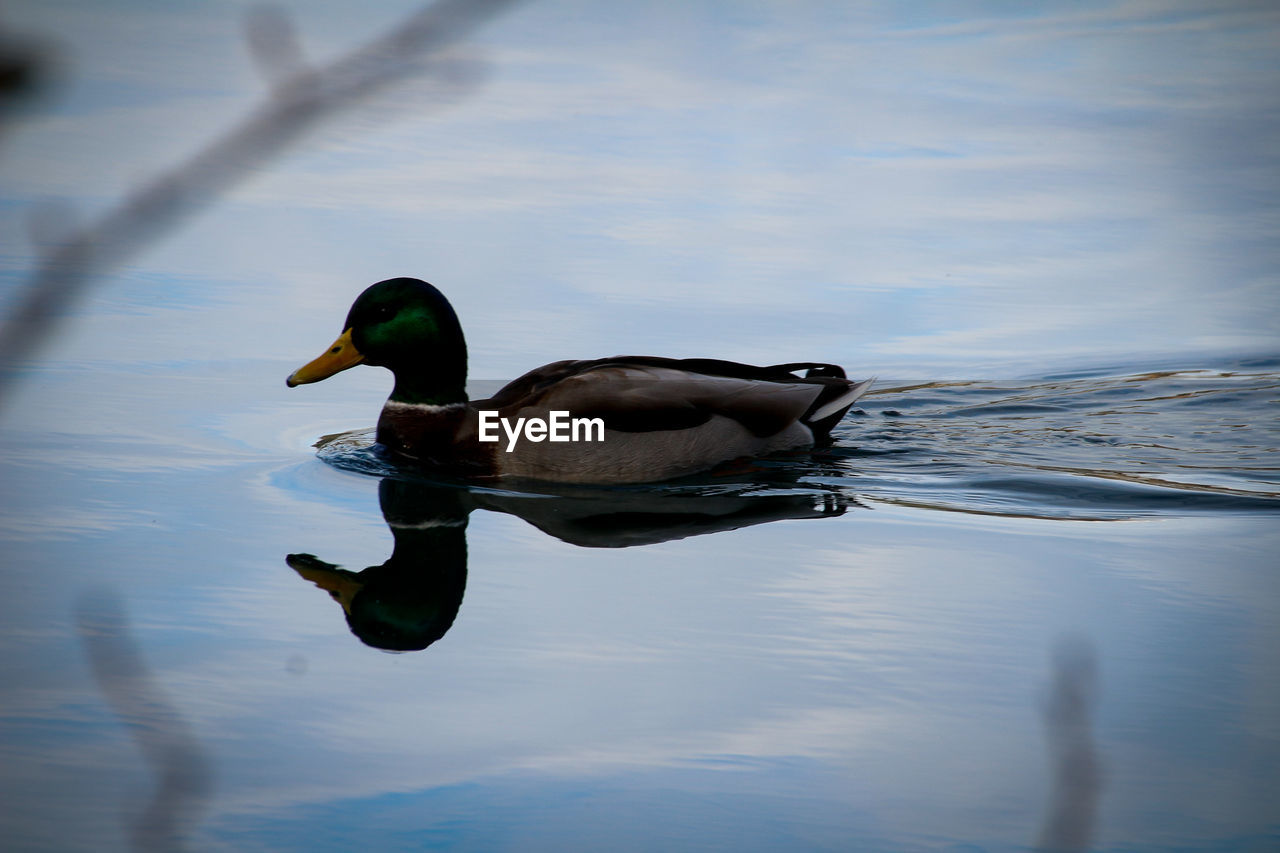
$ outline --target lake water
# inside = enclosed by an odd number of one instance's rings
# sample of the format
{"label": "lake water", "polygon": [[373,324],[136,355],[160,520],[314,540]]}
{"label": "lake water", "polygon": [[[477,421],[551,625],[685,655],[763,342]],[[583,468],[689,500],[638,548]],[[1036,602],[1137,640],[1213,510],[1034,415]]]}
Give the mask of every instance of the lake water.
{"label": "lake water", "polygon": [[[625,12],[572,3],[525,3],[476,35],[479,75],[425,115],[383,103],[324,128],[292,154],[94,281],[0,402],[0,836],[11,850],[477,850],[1268,851],[1280,849],[1280,353],[1277,341],[1276,13],[1247,5],[1050,4],[1034,12],[976,3],[968,14],[790,4],[657,4]],[[285,389],[283,378],[333,339],[352,298],[374,279],[425,276],[451,296],[467,329],[475,394],[546,360],[632,352],[778,362],[821,358],[879,380],[819,452],[793,452],[662,485],[578,489],[517,482],[467,487],[389,465],[370,437],[389,377],[364,367],[307,388]],[[16,31],[57,36],[70,57],[63,89],[0,136],[4,307],[13,307],[49,236],[24,236],[26,212],[59,197],[90,219],[162,166],[177,162],[257,102],[230,2],[180,13],[147,2],[6,4]],[[295,15],[319,60],[394,22],[411,4],[384,3],[374,12],[300,3]],[[412,106],[432,93],[420,81],[396,92]]]}

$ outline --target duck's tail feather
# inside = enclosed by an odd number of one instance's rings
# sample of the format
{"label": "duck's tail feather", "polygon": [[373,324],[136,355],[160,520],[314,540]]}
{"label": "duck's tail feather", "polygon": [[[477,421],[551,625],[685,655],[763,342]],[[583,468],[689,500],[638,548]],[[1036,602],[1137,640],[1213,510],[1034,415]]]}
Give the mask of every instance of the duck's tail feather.
{"label": "duck's tail feather", "polygon": [[771,371],[779,371],[790,373],[800,370],[806,370],[805,378],[823,377],[843,379],[847,378],[845,371],[840,365],[828,363],[810,362],[796,362],[769,366],[765,369]]}
{"label": "duck's tail feather", "polygon": [[810,410],[800,419],[813,431],[815,446],[825,446],[831,443],[830,432],[855,402],[868,391],[875,380],[875,376],[857,383],[839,389],[832,393],[824,393],[816,400]]}

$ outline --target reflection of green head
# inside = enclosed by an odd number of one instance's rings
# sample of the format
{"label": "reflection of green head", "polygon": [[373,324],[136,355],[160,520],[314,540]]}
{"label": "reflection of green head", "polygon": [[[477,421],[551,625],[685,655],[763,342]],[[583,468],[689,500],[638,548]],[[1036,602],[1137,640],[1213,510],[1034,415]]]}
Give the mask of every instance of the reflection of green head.
{"label": "reflection of green head", "polygon": [[396,651],[421,650],[442,637],[452,625],[463,595],[465,578],[462,574],[445,582],[421,595],[408,594],[404,586],[397,586],[392,595],[379,595],[368,586],[354,597],[351,608],[347,613],[347,622],[353,633],[365,643],[373,647]]}
{"label": "reflection of green head", "polygon": [[342,605],[351,631],[369,646],[394,651],[422,650],[443,636],[454,622],[464,594],[467,572],[466,527],[467,513],[458,490],[385,479],[380,485],[380,504],[395,539],[393,553],[384,564],[353,573],[304,554],[289,555],[288,562],[300,575],[326,590]]}
{"label": "reflection of green head", "polygon": [[[359,573],[362,584],[346,609],[347,621],[353,633],[368,645],[383,649],[401,651],[424,649],[444,635],[454,622],[464,596],[466,577],[465,521],[456,526],[439,527],[429,530],[392,528],[397,540],[393,557],[381,566],[371,567]],[[414,543],[406,548],[406,539]]]}
{"label": "reflection of green head", "polygon": [[467,515],[456,490],[386,478],[378,486],[381,510],[395,538],[393,553],[383,565],[369,568],[360,573],[363,584],[346,609],[349,627],[366,645],[399,651],[423,649],[443,636],[455,620],[465,590],[467,558],[465,531]]}

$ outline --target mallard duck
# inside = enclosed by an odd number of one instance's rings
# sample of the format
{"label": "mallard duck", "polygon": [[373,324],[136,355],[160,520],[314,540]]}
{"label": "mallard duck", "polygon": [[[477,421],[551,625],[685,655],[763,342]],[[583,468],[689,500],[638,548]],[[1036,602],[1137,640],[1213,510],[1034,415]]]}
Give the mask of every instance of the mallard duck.
{"label": "mallard duck", "polygon": [[[414,278],[395,278],[369,286],[353,303],[341,334],[326,352],[288,376],[288,387],[319,381],[359,364],[387,367],[396,381],[378,421],[376,440],[397,456],[461,476],[512,476],[573,483],[622,483],[659,481],[704,471],[731,460],[829,443],[829,432],[874,380],[852,383],[839,365],[807,362],[761,367],[714,359],[677,359],[641,356],[559,361],[529,371],[486,400],[469,400],[466,392],[467,352],[461,325],[445,296],[432,285]],[[583,424],[583,433],[554,430],[557,414]],[[533,429],[534,418],[543,422],[542,430]]]}

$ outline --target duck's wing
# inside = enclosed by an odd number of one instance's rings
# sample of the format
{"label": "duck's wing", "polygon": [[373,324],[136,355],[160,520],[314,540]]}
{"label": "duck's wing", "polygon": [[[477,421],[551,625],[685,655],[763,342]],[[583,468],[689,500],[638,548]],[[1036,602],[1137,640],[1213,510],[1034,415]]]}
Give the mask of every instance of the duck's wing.
{"label": "duck's wing", "polygon": [[[573,417],[600,418],[607,429],[624,432],[646,432],[697,428],[717,415],[731,418],[755,436],[774,436],[797,421],[824,435],[871,383],[851,383],[838,365],[810,362],[762,367],[712,359],[672,359],[644,356],[623,356],[589,361],[563,361],[541,367],[515,380],[488,401],[475,401],[474,407],[499,409],[506,416],[565,410]],[[806,377],[795,376],[792,370],[808,370]]]}

